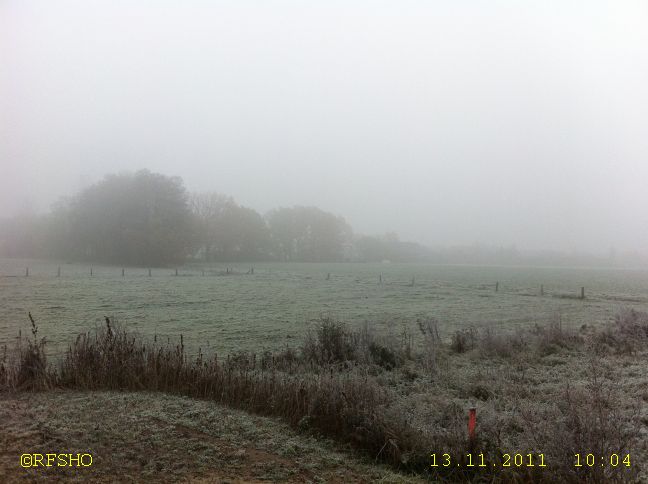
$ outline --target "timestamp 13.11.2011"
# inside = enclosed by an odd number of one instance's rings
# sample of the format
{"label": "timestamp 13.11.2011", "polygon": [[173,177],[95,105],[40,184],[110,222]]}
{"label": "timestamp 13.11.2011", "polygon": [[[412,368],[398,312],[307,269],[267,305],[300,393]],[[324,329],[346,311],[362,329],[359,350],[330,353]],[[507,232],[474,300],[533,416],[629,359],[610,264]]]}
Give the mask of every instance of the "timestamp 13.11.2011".
{"label": "timestamp 13.11.2011", "polygon": [[520,453],[506,453],[502,454],[500,459],[489,461],[483,453],[467,454],[463,454],[458,458],[454,458],[449,453],[435,454],[431,454],[431,467],[448,467],[452,466],[461,467],[547,467],[545,460],[545,455],[540,453],[535,454],[531,453],[524,454]]}

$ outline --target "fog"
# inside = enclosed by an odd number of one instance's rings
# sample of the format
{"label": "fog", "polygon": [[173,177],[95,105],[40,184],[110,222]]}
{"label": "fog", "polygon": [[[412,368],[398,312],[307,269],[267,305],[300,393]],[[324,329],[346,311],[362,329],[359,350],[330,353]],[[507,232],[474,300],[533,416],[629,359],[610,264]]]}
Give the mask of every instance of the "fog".
{"label": "fog", "polygon": [[434,246],[480,244],[537,249],[605,251],[611,249],[648,251],[648,4],[640,1],[578,1],[551,2],[489,1],[313,2],[83,1],[4,0],[0,4],[0,216],[47,211],[54,201],[100,180],[107,173],[143,169],[182,177],[189,191],[217,190],[262,213],[279,206],[312,205],[344,217],[357,233],[377,234],[395,230],[402,238]]}

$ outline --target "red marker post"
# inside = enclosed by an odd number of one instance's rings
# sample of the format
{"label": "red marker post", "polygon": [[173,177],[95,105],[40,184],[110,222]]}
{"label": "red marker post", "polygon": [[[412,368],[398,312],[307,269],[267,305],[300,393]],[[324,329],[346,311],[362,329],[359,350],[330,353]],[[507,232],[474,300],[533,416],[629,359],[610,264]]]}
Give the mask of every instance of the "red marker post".
{"label": "red marker post", "polygon": [[475,409],[474,407],[469,409],[468,432],[470,441],[474,443],[476,436],[475,428],[476,430],[476,407]]}

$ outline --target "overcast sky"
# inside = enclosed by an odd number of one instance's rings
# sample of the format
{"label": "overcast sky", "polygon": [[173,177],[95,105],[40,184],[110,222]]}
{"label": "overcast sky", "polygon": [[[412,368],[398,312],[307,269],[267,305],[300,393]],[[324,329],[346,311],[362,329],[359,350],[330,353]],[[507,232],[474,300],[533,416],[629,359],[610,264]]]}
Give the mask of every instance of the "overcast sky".
{"label": "overcast sky", "polygon": [[105,173],[143,168],[182,177],[191,191],[214,190],[232,195],[240,203],[263,212],[275,206],[314,205],[344,216],[358,232],[374,234],[394,230],[404,238],[432,245],[485,244],[570,250],[648,249],[648,3],[643,1],[422,1],[234,1],[0,0],[0,216],[28,210],[46,211],[54,200],[99,180]]}

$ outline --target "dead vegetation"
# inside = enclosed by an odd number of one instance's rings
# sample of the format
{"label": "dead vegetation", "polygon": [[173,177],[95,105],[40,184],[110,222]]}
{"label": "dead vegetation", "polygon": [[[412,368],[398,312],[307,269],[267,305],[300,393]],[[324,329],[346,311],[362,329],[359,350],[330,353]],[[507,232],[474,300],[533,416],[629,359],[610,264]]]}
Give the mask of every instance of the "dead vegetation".
{"label": "dead vegetation", "polygon": [[[632,467],[579,468],[573,465],[574,454],[637,453],[641,423],[638,395],[628,395],[618,384],[618,373],[602,359],[608,354],[632,354],[646,350],[648,339],[648,314],[635,311],[622,311],[613,325],[602,329],[577,332],[564,329],[560,318],[534,328],[501,334],[491,328],[458,330],[446,344],[440,337],[435,319],[418,321],[418,336],[405,332],[398,338],[379,337],[366,325],[356,331],[331,318],[322,318],[298,348],[276,353],[240,353],[226,357],[190,355],[184,345],[145,340],[106,320],[106,325],[96,332],[79,335],[61,361],[49,366],[45,359],[45,340],[38,340],[36,323],[32,320],[33,337],[10,352],[5,348],[0,367],[0,388],[6,391],[57,388],[83,390],[153,391],[205,399],[257,414],[281,418],[299,430],[333,438],[399,470],[446,481],[545,482],[634,482],[640,469],[636,458]],[[466,453],[483,453],[490,462],[501,462],[502,453],[544,453],[552,465],[544,469],[521,467],[466,467]],[[466,409],[480,401],[478,440],[469,442],[466,432]],[[461,467],[430,467],[430,453],[455,455]],[[542,394],[536,387],[557,371],[550,385],[544,384]],[[573,375],[575,368],[587,364],[585,373]]]}
{"label": "dead vegetation", "polygon": [[536,325],[529,329],[521,329],[511,332],[499,332],[491,327],[477,328],[469,328],[457,331],[452,336],[450,348],[454,353],[463,353],[474,350],[478,351],[480,355],[486,358],[500,358],[509,359],[520,354],[546,356],[565,349],[573,349],[582,347],[585,340],[583,336],[573,331],[564,330],[560,316],[556,316],[546,325]]}
{"label": "dead vegetation", "polygon": [[643,312],[632,309],[622,309],[615,317],[614,324],[607,327],[602,331],[596,333],[592,341],[592,344],[596,352],[600,354],[612,353],[621,354],[633,354],[646,347],[648,340],[648,313]]}
{"label": "dead vegetation", "polygon": [[[637,477],[638,467],[624,469],[621,473],[618,468],[601,464],[602,457],[628,453],[635,447],[638,437],[637,418],[638,410],[637,403],[625,399],[620,384],[609,377],[610,370],[596,358],[591,358],[587,365],[585,380],[582,385],[565,384],[556,401],[546,409],[546,413],[541,415],[523,412],[525,422],[538,446],[542,447],[562,476],[568,477],[570,482],[591,482],[600,483],[624,481],[633,483]],[[595,465],[575,467],[574,454],[591,454],[596,456]]]}

